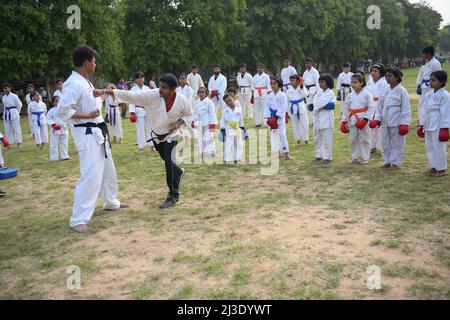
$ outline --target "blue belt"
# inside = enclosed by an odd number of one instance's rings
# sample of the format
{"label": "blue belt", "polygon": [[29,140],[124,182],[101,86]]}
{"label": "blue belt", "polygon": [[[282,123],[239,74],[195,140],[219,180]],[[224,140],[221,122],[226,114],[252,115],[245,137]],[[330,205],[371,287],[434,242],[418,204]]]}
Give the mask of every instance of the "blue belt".
{"label": "blue belt", "polygon": [[41,126],[40,117],[43,113],[44,115],[44,112],[32,112],[33,115],[37,116],[37,122],[38,126]]}
{"label": "blue belt", "polygon": [[293,106],[296,105],[297,105],[298,109],[297,110],[297,117],[299,121],[300,119],[300,103],[304,102],[303,101],[303,99],[299,99],[301,100],[292,100],[290,101],[291,105],[290,112],[291,110],[291,114],[294,114],[294,111]]}
{"label": "blue belt", "polygon": [[287,88],[285,89],[288,90],[290,85],[290,84],[283,84],[283,87]]}
{"label": "blue belt", "polygon": [[428,89],[430,86],[430,80],[423,80],[422,82],[422,86],[424,83]]}
{"label": "blue belt", "polygon": [[[109,105],[109,116],[110,124],[114,126],[116,125],[116,120],[117,114],[116,110],[117,106],[113,106]],[[110,109],[115,109],[113,110],[114,112],[114,118],[113,115],[111,112],[112,110]]]}
{"label": "blue belt", "polygon": [[275,117],[276,115],[278,110],[275,110],[271,108],[268,109],[270,109],[271,117]]}
{"label": "blue belt", "polygon": [[[11,115],[10,110],[13,109],[17,109],[17,107],[15,106],[13,107],[5,107],[5,108],[7,112],[5,112],[5,120],[7,120],[11,120]],[[9,115],[9,119],[8,118]]]}

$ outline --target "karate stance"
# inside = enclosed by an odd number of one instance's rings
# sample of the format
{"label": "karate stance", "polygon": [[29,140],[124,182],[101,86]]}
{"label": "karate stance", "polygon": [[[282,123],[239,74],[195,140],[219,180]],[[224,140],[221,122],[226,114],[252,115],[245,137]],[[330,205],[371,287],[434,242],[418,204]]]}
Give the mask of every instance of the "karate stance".
{"label": "karate stance", "polygon": [[2,98],[2,102],[4,107],[3,118],[4,119],[5,135],[11,144],[15,142],[20,149],[22,141],[22,136],[20,120],[20,112],[22,107],[22,103],[16,94],[12,93],[10,84],[5,84],[3,87],[4,94]]}
{"label": "karate stance", "polygon": [[265,102],[267,94],[271,92],[270,77],[264,72],[265,66],[260,62],[257,66],[257,74],[254,75],[253,80],[253,86],[254,92],[253,90],[254,104],[254,112],[256,128],[260,128],[263,123],[263,117],[265,106]]}
{"label": "karate stance", "polygon": [[37,148],[42,150],[48,141],[48,132],[46,116],[47,108],[46,103],[42,102],[41,97],[38,91],[35,91],[32,95],[33,101],[30,103],[29,108],[33,118],[33,129],[34,137]]}
{"label": "karate stance", "polygon": [[221,133],[224,138],[225,148],[225,163],[229,164],[234,162],[235,164],[242,161],[243,151],[243,141],[241,131],[245,132],[243,111],[241,110],[240,106],[237,105],[235,100],[232,95],[226,94],[224,98],[226,105],[225,109],[224,109],[221,121]]}
{"label": "karate stance", "polygon": [[214,104],[216,109],[216,113],[222,112],[225,106],[224,100],[223,102],[223,97],[227,89],[227,80],[225,76],[221,74],[221,65],[215,65],[213,69],[214,74],[210,79],[208,83],[208,89],[210,93],[210,97]]}
{"label": "karate stance", "polygon": [[301,77],[297,75],[290,75],[290,87],[286,94],[287,98],[288,106],[288,114],[290,119],[291,119],[294,137],[299,145],[303,139],[307,145],[309,142],[309,122],[306,105],[307,92]]}

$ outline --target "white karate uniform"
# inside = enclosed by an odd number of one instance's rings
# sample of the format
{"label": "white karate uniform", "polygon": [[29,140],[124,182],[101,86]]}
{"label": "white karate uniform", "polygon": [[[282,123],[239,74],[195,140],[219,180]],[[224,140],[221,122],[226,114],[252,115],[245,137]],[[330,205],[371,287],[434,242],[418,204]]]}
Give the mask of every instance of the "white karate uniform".
{"label": "white karate uniform", "polygon": [[[0,166],[4,165],[5,164],[2,152],[3,144],[0,140]],[[4,137],[0,131],[0,139],[2,139]]]}
{"label": "white karate uniform", "polygon": [[264,71],[261,75],[255,74],[253,78],[254,102],[254,107],[255,123],[258,127],[263,124],[263,117],[265,106],[265,100],[269,92],[271,92],[270,78]]}
{"label": "white karate uniform", "polygon": [[58,96],[56,97],[61,97],[62,96],[62,92],[58,89],[53,93],[53,97]]}
{"label": "white karate uniform", "polygon": [[286,125],[285,116],[287,112],[287,99],[286,95],[281,90],[276,93],[272,92],[266,97],[264,113],[264,119],[266,124],[268,119],[274,116],[278,116],[277,125],[278,123],[278,129],[273,130],[272,128],[270,131],[271,144],[272,153],[279,152],[284,154],[289,152],[289,146],[286,134]]}
{"label": "white karate uniform", "polygon": [[[348,123],[350,132],[350,136],[352,160],[359,160],[360,158],[365,161],[369,161],[370,157],[370,153],[371,141],[369,123],[361,130],[355,127],[358,120],[367,119],[368,122],[373,119],[375,110],[373,96],[367,89],[363,89],[360,93],[353,91],[347,98],[343,106],[342,121]],[[361,110],[365,109],[365,111],[359,112],[355,112],[359,109]]]}
{"label": "white karate uniform", "polygon": [[17,95],[11,92],[9,95],[3,95],[2,101],[4,108],[3,116],[5,129],[5,135],[11,144],[14,143],[18,144],[22,143],[22,136],[20,120],[20,112],[22,107],[22,103]]}
{"label": "white karate uniform", "polygon": [[[308,95],[306,104],[308,108],[308,105],[313,104],[314,97],[316,93],[320,90],[319,81],[320,75],[318,71],[313,67],[310,68],[312,69],[308,70],[307,70],[303,73],[303,77],[305,82],[304,84],[307,90],[308,94]],[[309,123],[315,123],[314,119],[313,112],[312,112],[308,110]]]}
{"label": "white karate uniform", "polygon": [[379,108],[377,108],[375,119],[381,121],[382,135],[382,152],[385,164],[392,164],[400,167],[403,163],[406,136],[399,136],[399,125],[410,125],[411,119],[411,110],[409,94],[405,88],[400,84],[392,89],[390,86],[381,94]]}
{"label": "white karate uniform", "polygon": [[339,74],[337,82],[337,88],[338,92],[340,91],[342,95],[342,101],[345,102],[348,95],[353,91],[351,85],[351,79],[353,75],[352,71],[347,73],[343,72]]}
{"label": "white karate uniform", "polygon": [[110,96],[108,96],[106,100],[106,109],[108,116],[110,128],[110,137],[117,137],[115,138],[123,139],[123,133],[122,120],[120,108],[118,103]]}
{"label": "white karate uniform", "polygon": [[[57,116],[57,108],[53,106],[48,112],[46,116],[47,118],[47,123],[50,128],[50,161],[56,161],[60,159],[69,159],[68,148],[68,125],[59,118]],[[61,129],[60,130],[56,130],[51,127],[55,124],[59,125]]]}
{"label": "white karate uniform", "polygon": [[27,114],[28,118],[29,128],[30,133],[33,133],[33,120],[31,112],[29,106],[32,101],[30,94],[27,94],[25,98],[27,105]]}
{"label": "white karate uniform", "polygon": [[[153,146],[153,142],[147,143],[147,141],[151,139],[151,131],[152,129],[150,119],[148,119],[147,114],[144,108],[137,107],[133,104],[129,104],[129,113],[135,113],[137,118],[136,125],[136,132],[138,147],[139,149],[143,149],[146,146]],[[150,91],[151,89],[145,85],[141,88],[137,85],[136,85],[129,91],[133,92]],[[141,106],[144,107],[146,106]]]}
{"label": "white karate uniform", "polygon": [[315,93],[313,102],[314,108],[314,133],[316,148],[316,157],[325,160],[332,160],[333,137],[334,121],[334,110],[329,110],[323,109],[328,103],[335,102],[335,96],[332,90],[328,88],[325,92],[321,89],[316,93]]}
{"label": "white karate uniform", "polygon": [[445,88],[442,88],[437,91],[431,90],[424,98],[424,103],[421,109],[420,125],[424,127],[426,151],[430,167],[439,170],[447,170],[447,142],[443,142],[439,141],[439,132],[441,128],[450,128],[450,95]]}
{"label": "white karate uniform", "polygon": [[287,111],[291,120],[292,124],[294,137],[296,141],[309,141],[309,120],[307,112],[306,104],[307,92],[305,87],[301,88],[299,86],[295,88],[291,86],[286,94],[287,98]]}
{"label": "white karate uniform", "polygon": [[289,66],[282,69],[281,72],[281,78],[283,82],[283,92],[286,93],[291,86],[290,83],[290,76],[298,74],[295,68],[293,66],[289,65]]}
{"label": "white karate uniform", "polygon": [[[118,192],[118,186],[115,166],[113,160],[109,141],[104,139],[101,128],[91,128],[88,130],[84,127],[73,127],[72,133],[75,145],[79,153],[80,165],[80,172],[81,176],[76,185],[74,199],[73,211],[70,223],[71,227],[88,223],[93,215],[99,194],[102,196],[104,209],[119,209],[121,204],[117,198]],[[101,115],[94,119],[72,119],[73,115],[77,112],[87,114],[98,109],[102,111],[102,100],[93,96],[93,85],[85,78],[78,73],[74,71],[64,84],[63,92],[56,110],[56,115],[64,122],[69,122],[75,125],[89,123],[103,123],[104,121]]]}
{"label": "white karate uniform", "polygon": [[441,63],[436,59],[438,58],[434,57],[429,61],[428,61],[420,68],[416,83],[421,86],[422,90],[422,94],[420,97],[418,108],[419,118],[420,116],[420,110],[423,104],[423,102],[425,95],[429,92],[433,90],[430,86],[430,79],[431,75],[433,72],[442,70],[442,68]]}
{"label": "white karate uniform", "polygon": [[226,129],[225,146],[225,162],[238,161],[242,161],[243,149],[243,141],[240,127],[244,127],[244,116],[240,106],[236,104],[234,108],[226,107],[223,112],[221,123],[221,129]]}
{"label": "white karate uniform", "polygon": [[243,75],[240,73],[237,74],[237,79],[236,77],[238,88],[239,86],[239,101],[242,108],[242,110],[245,116],[245,110],[248,110],[248,116],[249,118],[253,118],[253,105],[251,104],[251,100],[253,88],[253,77],[247,72]]}
{"label": "white karate uniform", "polygon": [[205,86],[201,76],[198,73],[194,75],[195,74],[191,73],[187,76],[187,84],[193,89],[194,93],[194,99],[196,102],[199,98],[197,94],[200,87],[205,87]]}
{"label": "white karate uniform", "polygon": [[225,107],[226,106],[224,100],[223,102],[223,97],[226,91],[227,87],[227,80],[225,76],[221,74],[219,74],[216,80],[215,77],[217,76],[213,75],[208,82],[208,89],[210,93],[213,91],[218,91],[218,95],[212,99],[213,102],[215,106],[217,113],[220,109],[221,113]]}
{"label": "white karate uniform", "polygon": [[[187,100],[190,105],[192,110],[193,110],[194,102],[194,92],[192,88],[188,85],[186,85],[182,88],[180,85],[176,90],[177,94],[183,95]],[[190,137],[194,138],[194,131],[190,125],[189,124],[187,125],[183,125],[181,128],[181,135],[186,138],[185,141],[185,146],[189,147],[188,146],[188,142]]]}
{"label": "white karate uniform", "polygon": [[[380,78],[376,83],[371,76],[365,89],[367,89],[372,95],[374,100],[374,105],[375,109],[374,114],[375,116],[376,111],[379,107],[380,97],[384,90],[389,87],[389,85],[384,77]],[[382,132],[381,128],[377,128],[371,129],[370,127],[371,143],[371,149],[382,149]]]}
{"label": "white karate uniform", "polygon": [[46,116],[45,115],[47,111],[47,107],[45,103],[41,101],[37,102],[36,101],[32,101],[29,106],[30,112],[32,113],[33,123],[33,130],[35,142],[37,144],[48,143],[48,132]]}
{"label": "white karate uniform", "polygon": [[201,101],[200,99],[195,103],[193,111],[193,120],[195,123],[196,128],[199,128],[201,134],[198,137],[198,145],[201,154],[205,153],[211,155],[216,153],[216,147],[214,138],[214,134],[210,131],[209,126],[218,124],[217,115],[216,117],[215,107],[212,101],[207,97]]}

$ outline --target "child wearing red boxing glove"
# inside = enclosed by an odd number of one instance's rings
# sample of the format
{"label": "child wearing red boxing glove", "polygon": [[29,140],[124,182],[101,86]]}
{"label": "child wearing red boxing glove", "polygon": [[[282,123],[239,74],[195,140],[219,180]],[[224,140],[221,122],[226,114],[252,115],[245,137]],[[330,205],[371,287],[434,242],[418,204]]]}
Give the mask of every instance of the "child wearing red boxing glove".
{"label": "child wearing red boxing glove", "polygon": [[411,109],[409,93],[401,84],[403,75],[401,71],[397,68],[390,68],[386,70],[386,79],[389,85],[382,94],[380,98],[380,103],[376,111],[375,120],[370,125],[381,125],[382,131],[382,145],[383,149],[382,153],[384,161],[382,168],[393,170],[400,168],[403,163],[406,139],[405,137],[409,130],[409,126],[411,121]]}
{"label": "child wearing red boxing glove", "polygon": [[353,89],[353,92],[349,94],[346,100],[343,104],[343,109],[342,120],[343,124],[347,124],[350,132],[352,163],[355,164],[367,165],[369,163],[371,142],[370,130],[368,125],[369,119],[372,119],[374,114],[375,108],[372,94],[365,88],[366,84],[365,79],[361,74],[355,74],[351,76],[351,85]]}
{"label": "child wearing red boxing glove", "polygon": [[47,123],[50,128],[50,161],[66,160],[70,159],[68,152],[68,125],[56,116],[56,107],[59,100],[59,96],[53,96],[51,104],[54,106],[47,112]]}
{"label": "child wearing red boxing glove", "polygon": [[3,168],[5,164],[2,153],[2,149],[3,147],[7,148],[9,146],[9,142],[7,138],[3,136],[1,132],[0,133],[0,168]]}
{"label": "child wearing red boxing glove", "polygon": [[450,96],[445,88],[447,81],[447,73],[444,71],[436,71],[431,74],[430,81],[430,86],[433,90],[426,94],[420,111],[419,129],[425,137],[425,141],[426,151],[429,163],[431,176],[440,177],[446,175],[447,163],[447,143],[449,139],[450,117]]}
{"label": "child wearing red boxing glove", "polygon": [[200,149],[200,154],[213,157],[216,153],[216,149],[214,137],[214,133],[216,129],[218,122],[214,104],[208,97],[208,90],[204,87],[199,87],[197,94],[200,99],[195,102],[193,110],[193,121],[192,126],[199,131],[197,136],[199,149]]}

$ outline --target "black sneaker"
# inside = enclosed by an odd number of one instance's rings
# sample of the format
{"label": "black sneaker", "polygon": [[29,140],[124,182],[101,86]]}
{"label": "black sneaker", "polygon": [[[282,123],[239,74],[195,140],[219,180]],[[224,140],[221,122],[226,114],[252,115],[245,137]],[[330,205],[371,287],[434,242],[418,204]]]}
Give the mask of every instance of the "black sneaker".
{"label": "black sneaker", "polygon": [[168,197],[160,206],[159,208],[162,209],[167,209],[179,203],[181,201],[177,198],[171,197]]}
{"label": "black sneaker", "polygon": [[4,197],[8,194],[7,193],[0,190],[0,198]]}

